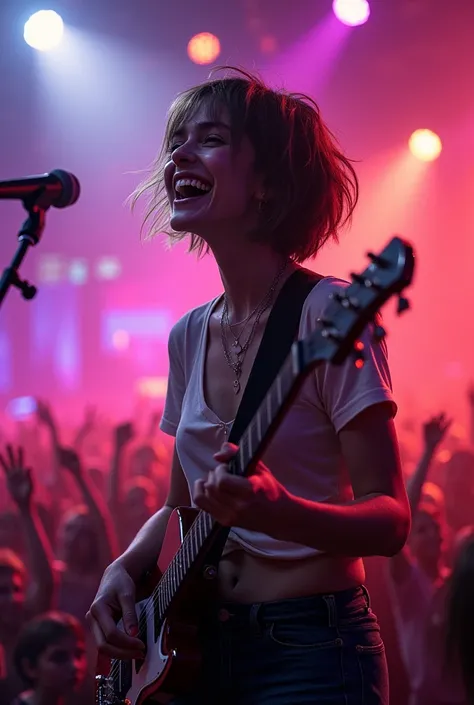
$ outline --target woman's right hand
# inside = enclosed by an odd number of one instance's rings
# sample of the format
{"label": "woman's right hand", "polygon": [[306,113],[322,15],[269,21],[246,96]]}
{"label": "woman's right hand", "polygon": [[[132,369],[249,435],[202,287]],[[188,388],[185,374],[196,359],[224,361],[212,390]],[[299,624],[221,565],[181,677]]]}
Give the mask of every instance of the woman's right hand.
{"label": "woman's right hand", "polygon": [[[120,562],[115,560],[106,570],[104,574],[94,601],[86,617],[88,623],[91,629],[100,653],[113,658],[124,660],[144,658],[145,648],[143,643],[137,636],[139,632],[135,601],[136,589],[134,581]],[[122,618],[125,632],[118,628],[115,621]]]}

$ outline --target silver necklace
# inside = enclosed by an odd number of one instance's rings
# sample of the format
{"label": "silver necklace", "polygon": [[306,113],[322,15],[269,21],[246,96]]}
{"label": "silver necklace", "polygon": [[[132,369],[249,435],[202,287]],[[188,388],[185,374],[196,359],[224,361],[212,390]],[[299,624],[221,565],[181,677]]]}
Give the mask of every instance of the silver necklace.
{"label": "silver necklace", "polygon": [[[234,372],[235,378],[233,382],[234,393],[238,395],[241,389],[240,379],[242,372],[242,367],[248,350],[255,335],[256,330],[261,317],[265,311],[269,308],[273,301],[274,293],[282,276],[288,265],[288,261],[285,262],[275,277],[268,291],[262,300],[258,305],[245,320],[240,323],[246,323],[240,332],[236,337],[231,327],[239,324],[230,324],[227,296],[224,294],[223,312],[221,318],[221,339],[225,358],[228,365]],[[255,319],[245,342],[241,343],[241,338],[247,326],[253,315],[255,315]],[[228,338],[228,331],[234,342],[229,347]]]}

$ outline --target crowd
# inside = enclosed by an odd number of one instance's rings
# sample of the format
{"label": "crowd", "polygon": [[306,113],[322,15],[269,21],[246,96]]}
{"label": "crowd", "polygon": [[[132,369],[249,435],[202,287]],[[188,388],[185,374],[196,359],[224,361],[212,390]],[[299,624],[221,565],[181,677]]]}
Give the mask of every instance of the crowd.
{"label": "crowd", "polygon": [[[0,459],[4,477],[0,481],[0,705],[93,705],[96,652],[85,623],[85,615],[93,600],[104,569],[129,543],[146,520],[165,502],[172,448],[158,430],[160,414],[155,412],[140,433],[132,421],[113,427],[89,409],[79,430],[66,428],[45,402],[38,402],[35,418],[18,424],[12,442],[1,450]],[[471,427],[461,439],[444,413],[420,423],[399,425],[400,442],[412,515],[412,526],[408,544],[396,557],[385,559],[382,573],[368,561],[368,586],[387,641],[394,705],[463,705],[474,702],[474,431],[474,388],[468,391]],[[395,684],[402,679],[406,684],[405,692]]]}
{"label": "crowd", "polygon": [[[148,427],[142,434],[136,433],[131,422],[112,428],[88,411],[81,427],[76,433],[60,424],[47,403],[38,402],[36,416],[18,425],[16,444],[6,445],[0,456],[4,479],[0,486],[1,507],[0,520],[0,704],[27,703],[33,705],[87,705],[94,702],[95,648],[85,622],[85,615],[94,598],[104,569],[130,542],[138,530],[163,503],[167,493],[169,451],[157,428],[158,415],[154,414]],[[70,435],[70,446],[62,445]]]}

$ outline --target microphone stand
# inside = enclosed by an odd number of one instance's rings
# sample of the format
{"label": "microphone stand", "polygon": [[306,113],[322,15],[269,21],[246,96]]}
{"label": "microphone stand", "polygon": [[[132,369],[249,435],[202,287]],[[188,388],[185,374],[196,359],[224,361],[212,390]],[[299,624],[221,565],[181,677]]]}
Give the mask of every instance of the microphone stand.
{"label": "microphone stand", "polygon": [[27,281],[20,278],[18,270],[28,250],[31,246],[35,246],[39,242],[45,226],[45,217],[46,209],[39,204],[36,196],[33,202],[28,203],[24,200],[23,204],[28,213],[28,217],[23,224],[18,234],[19,245],[14,255],[9,267],[5,268],[0,279],[0,307],[11,285],[20,290],[22,295],[25,300],[30,300],[36,295],[37,289]]}

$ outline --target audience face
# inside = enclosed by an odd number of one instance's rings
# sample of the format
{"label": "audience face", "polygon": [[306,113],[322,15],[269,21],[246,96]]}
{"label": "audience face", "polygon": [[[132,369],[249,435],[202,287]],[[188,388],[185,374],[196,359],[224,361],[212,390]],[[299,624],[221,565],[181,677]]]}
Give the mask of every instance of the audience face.
{"label": "audience face", "polygon": [[95,562],[96,558],[96,543],[93,529],[88,513],[78,512],[71,515],[63,524],[60,537],[61,554],[64,561],[67,565],[80,567],[86,565],[90,567],[91,562]]}
{"label": "audience face", "polygon": [[152,516],[155,508],[155,502],[151,493],[144,487],[138,485],[130,487],[125,499],[125,509],[128,522],[138,529],[142,527],[145,522]]}
{"label": "audience face", "polygon": [[145,446],[135,451],[131,457],[130,462],[130,473],[131,477],[143,476],[152,479],[156,476],[158,469],[158,461],[154,450],[149,447]]}
{"label": "audience face", "polygon": [[84,644],[71,634],[65,637],[57,642],[46,647],[39,657],[34,665],[24,661],[23,667],[25,672],[35,685],[35,688],[53,696],[63,696],[78,689],[85,679],[87,666]]}

